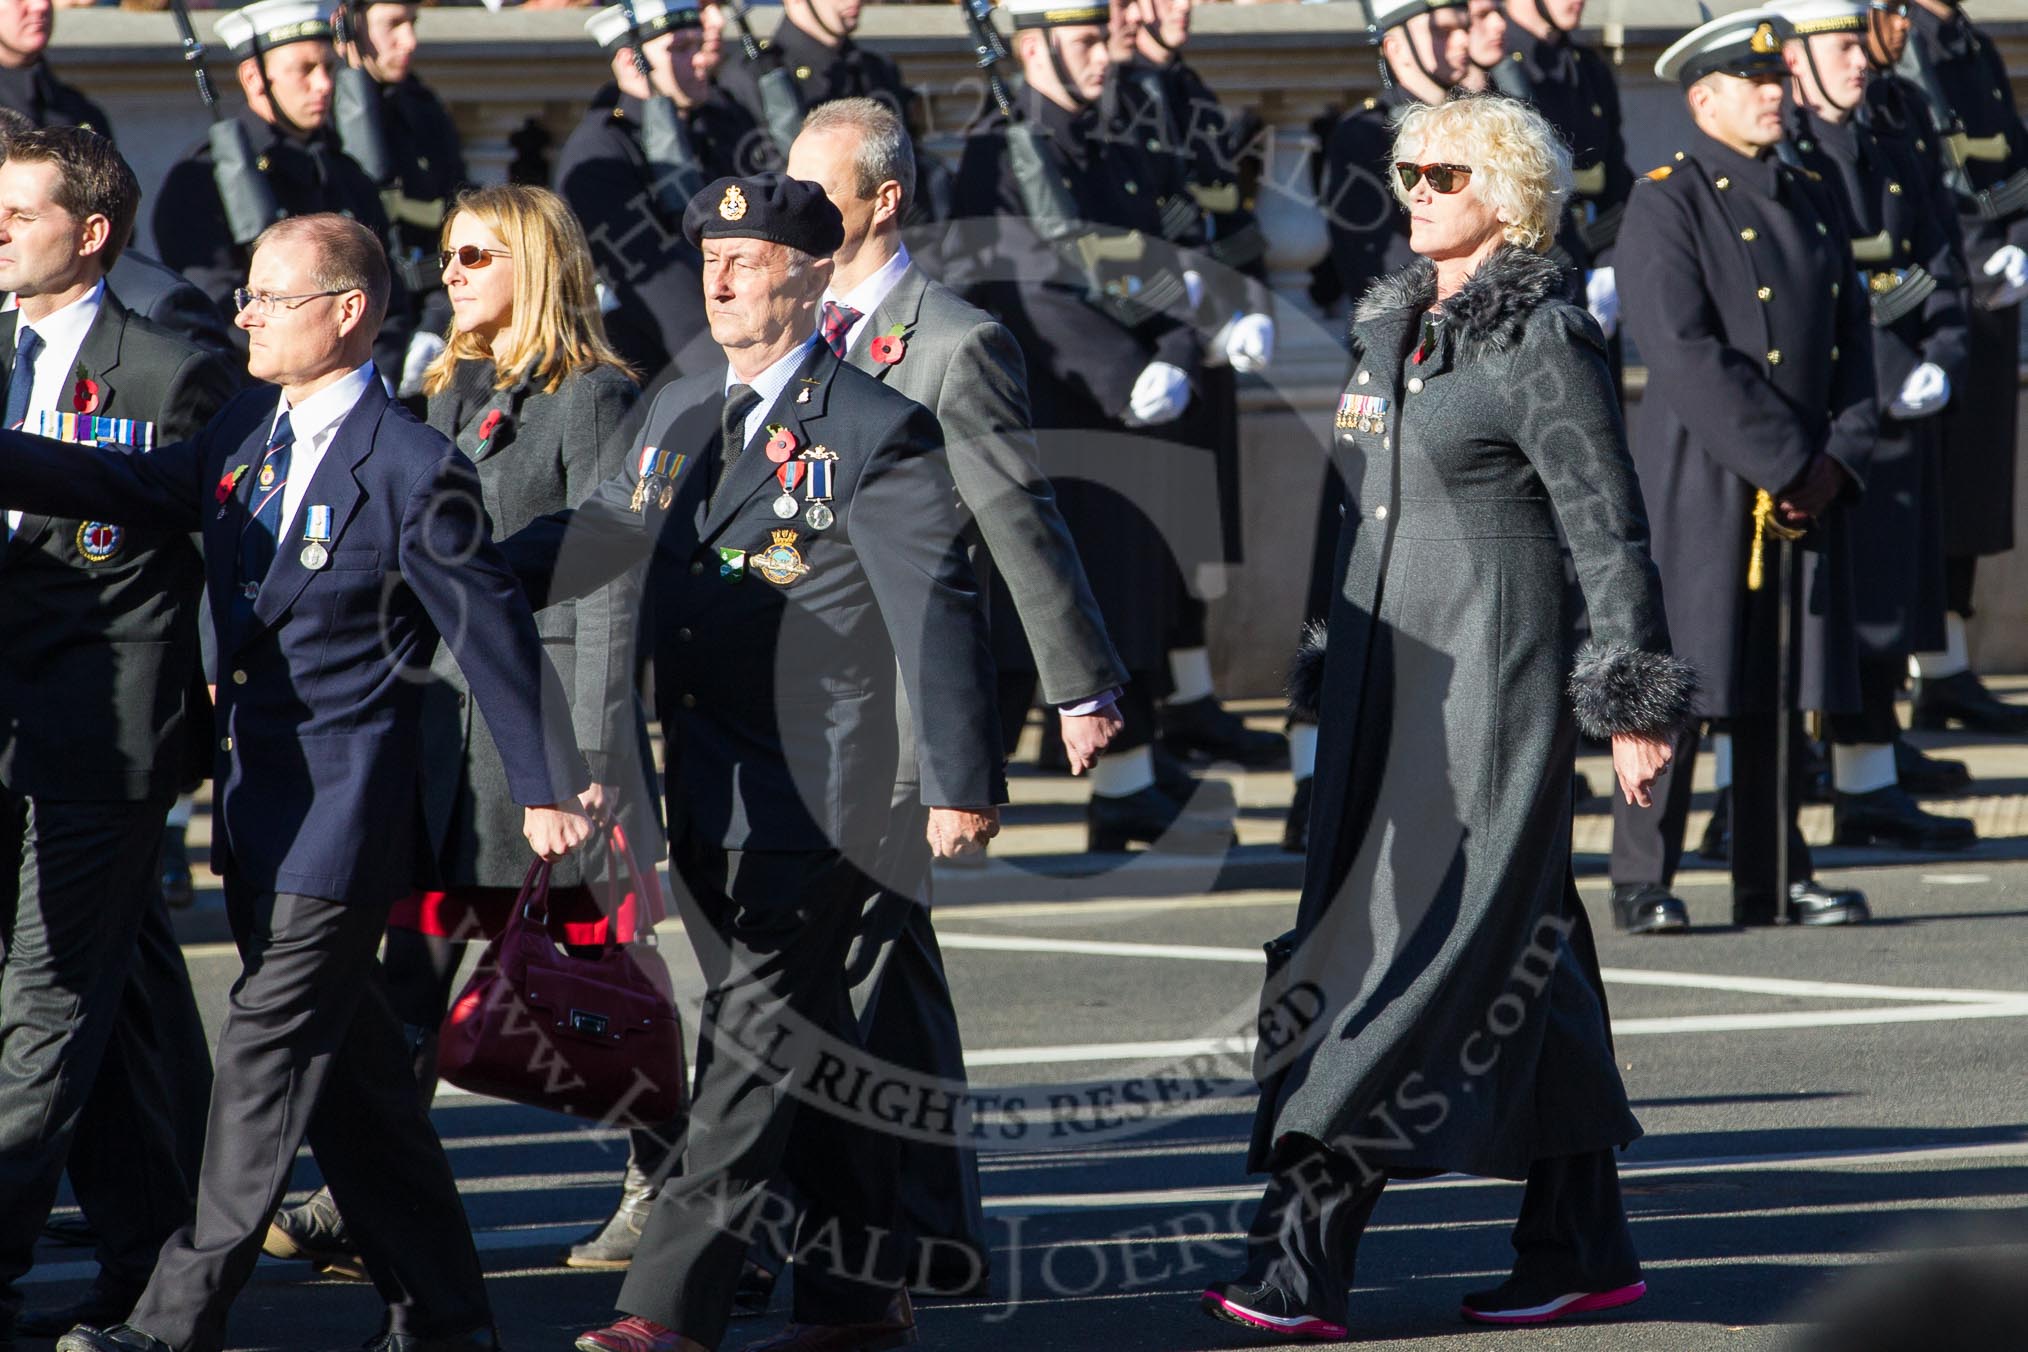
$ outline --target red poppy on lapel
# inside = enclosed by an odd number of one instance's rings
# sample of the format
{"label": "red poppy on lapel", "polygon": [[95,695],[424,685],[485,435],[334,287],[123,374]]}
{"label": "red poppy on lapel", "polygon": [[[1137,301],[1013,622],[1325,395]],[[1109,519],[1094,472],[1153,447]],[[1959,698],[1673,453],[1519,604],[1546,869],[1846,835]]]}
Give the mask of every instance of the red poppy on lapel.
{"label": "red poppy on lapel", "polygon": [[504,413],[498,409],[490,410],[481,423],[478,430],[478,442],[483,446],[492,436],[504,419]]}
{"label": "red poppy on lapel", "polygon": [[906,326],[898,323],[886,334],[877,336],[870,341],[870,353],[875,360],[884,365],[898,364],[905,356],[906,346],[902,336]]}
{"label": "red poppy on lapel", "polygon": [[247,465],[239,465],[222,475],[215,489],[215,501],[222,505],[230,498],[239,480],[246,473]]}
{"label": "red poppy on lapel", "polygon": [[765,453],[770,461],[778,464],[785,463],[797,449],[798,442],[794,433],[786,427],[777,426],[770,429],[772,434],[765,446]]}
{"label": "red poppy on lapel", "polygon": [[85,367],[81,365],[77,369],[72,398],[74,411],[80,414],[92,414],[98,409],[100,401],[100,385],[90,377]]}

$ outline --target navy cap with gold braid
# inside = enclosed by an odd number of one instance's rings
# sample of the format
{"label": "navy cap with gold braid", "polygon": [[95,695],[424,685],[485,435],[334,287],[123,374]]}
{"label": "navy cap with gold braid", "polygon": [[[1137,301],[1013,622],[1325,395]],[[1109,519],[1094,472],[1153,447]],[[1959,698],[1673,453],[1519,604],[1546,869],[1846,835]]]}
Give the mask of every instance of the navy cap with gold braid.
{"label": "navy cap with gold braid", "polygon": [[220,15],[216,21],[215,33],[234,57],[243,58],[299,41],[329,41],[332,37],[330,5],[323,0],[260,0]]}
{"label": "navy cap with gold braid", "polygon": [[1787,74],[1781,53],[1783,41],[1792,35],[1788,21],[1772,9],[1753,7],[1707,21],[1680,38],[1662,53],[1654,68],[1659,79],[1676,79],[1686,89],[1708,74],[1721,73],[1744,78]]}
{"label": "navy cap with gold braid", "polygon": [[1110,20],[1110,5],[1101,0],[1094,4],[1091,0],[1000,0],[998,8],[1009,16],[1015,30],[1098,25],[1107,26]]}
{"label": "navy cap with gold braid", "polygon": [[[642,42],[672,30],[698,27],[701,22],[697,0],[635,0],[633,7]],[[595,12],[585,23],[586,32],[606,51],[615,51],[629,44],[631,37],[625,6],[612,4]]]}

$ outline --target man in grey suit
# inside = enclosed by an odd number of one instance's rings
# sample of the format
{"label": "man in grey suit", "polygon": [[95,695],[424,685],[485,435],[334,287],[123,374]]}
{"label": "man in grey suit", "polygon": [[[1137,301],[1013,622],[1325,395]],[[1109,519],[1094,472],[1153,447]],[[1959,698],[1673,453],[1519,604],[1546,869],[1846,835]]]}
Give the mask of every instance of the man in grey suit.
{"label": "man in grey suit", "polygon": [[[1113,698],[1126,680],[1070,534],[1035,457],[1024,360],[1012,335],[993,318],[929,277],[911,258],[900,237],[916,178],[911,142],[895,114],[879,100],[852,97],[816,107],[789,152],[789,175],[820,184],[844,217],[845,235],[820,315],[820,333],[838,355],[934,413],[942,427],[948,463],[968,525],[975,570],[998,569],[1035,656],[1044,698],[1056,710],[1074,773],[1089,767],[1121,726]],[[929,854],[905,707],[899,710],[904,745],[887,832],[875,872],[882,888],[868,899],[851,969],[858,980],[853,991],[868,1049],[900,1067],[957,1082],[965,1077],[958,1026],[929,914]],[[906,1227],[924,1246],[911,1266],[912,1280],[931,1293],[956,1294],[982,1284],[987,1270],[976,1156],[962,1138],[950,1146],[904,1143],[902,1212]]]}

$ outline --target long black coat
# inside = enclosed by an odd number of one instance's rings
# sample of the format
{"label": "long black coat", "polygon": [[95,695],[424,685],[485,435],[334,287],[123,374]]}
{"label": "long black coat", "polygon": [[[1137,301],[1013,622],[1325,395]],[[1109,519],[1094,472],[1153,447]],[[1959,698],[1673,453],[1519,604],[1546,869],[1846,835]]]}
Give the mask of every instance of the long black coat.
{"label": "long black coat", "polygon": [[[599,92],[559,153],[553,187],[581,221],[605,295],[606,325],[615,348],[640,374],[649,393],[679,375],[722,361],[722,352],[711,342],[703,308],[701,255],[684,237],[680,216],[667,215],[655,202],[641,131],[642,103],[610,83]],[[759,172],[773,152],[765,133],[743,109],[720,91],[684,116],[706,183],[719,177]]]}
{"label": "long black coat", "polygon": [[[1084,277],[1024,224],[1025,208],[1006,157],[1004,121],[996,113],[968,136],[957,179],[958,227],[951,232],[951,283],[1008,327],[1024,353],[1040,462],[1055,488],[1113,640],[1131,672],[1164,671],[1173,607],[1163,603],[1178,553],[1219,537],[1216,466],[1181,421],[1130,432],[1122,424],[1136,379],[1151,361],[1162,360],[1195,376],[1201,365],[1201,341],[1182,309],[1181,258],[1161,246],[1161,196],[1145,154],[1102,136],[1093,110],[1075,114],[1024,90],[1023,114],[1046,132],[1045,151],[1067,180],[1081,220],[1097,237],[1117,242],[1137,230],[1149,248],[1138,262],[1120,262],[1108,273],[1108,284],[1150,295],[1173,289],[1176,306],[1126,324],[1086,301]],[[1012,631],[995,626],[996,653],[1003,667],[1033,665]]]}
{"label": "long black coat", "polygon": [[[1992,311],[1979,302],[1991,297],[2003,280],[1985,276],[1982,266],[1998,248],[2009,243],[2028,248],[2028,212],[1997,221],[1982,217],[1971,198],[1960,196],[1957,203],[1974,303],[1970,311],[1971,345],[1967,380],[1945,415],[1944,520],[1947,550],[1956,557],[2004,553],[2014,546],[2014,493],[2019,396],[2020,305]],[[1967,161],[1959,187],[1981,192],[2028,168],[2028,133],[2016,105],[2010,76],[1995,46],[1961,10],[1944,20],[1917,4],[1910,9],[1911,30],[1905,63],[1925,71],[1942,97],[1953,125],[1939,130],[1930,110],[1933,134],[1956,129],[1979,143],[2001,138],[2005,150],[1998,159],[1974,158]]]}
{"label": "long black coat", "polygon": [[1878,304],[1917,266],[1938,282],[1923,305],[1885,325],[1872,326],[1880,435],[1869,458],[1867,490],[1849,513],[1854,549],[1855,616],[1862,653],[1883,657],[1938,650],[1944,645],[1945,588],[1943,531],[1941,410],[1904,420],[1889,411],[1910,374],[1925,362],[1942,369],[1956,393],[1962,389],[1967,365],[1967,328],[1952,211],[1913,137],[1904,131],[1879,132],[1860,114],[1838,125],[1797,106],[1787,117],[1789,139],[1799,160],[1840,195],[1862,279]]}
{"label": "long black coat", "polygon": [[[1697,711],[1711,717],[1771,711],[1775,706],[1773,607],[1754,608],[1768,617],[1765,627],[1749,625],[1746,584],[1756,489],[1778,492],[1795,481],[1818,453],[1830,454],[1862,485],[1878,426],[1867,302],[1858,288],[1842,210],[1823,185],[1768,154],[1752,160],[1698,134],[1661,177],[1651,175],[1637,187],[1627,208],[1617,269],[1627,328],[1647,363],[1650,378],[1633,430],[1633,450],[1670,612],[1674,646],[1703,676]],[[1802,540],[1799,707],[1840,713],[1857,707],[1850,531],[1840,502]]]}
{"label": "long black coat", "polygon": [[[1640,1134],[1615,1065],[1591,936],[1571,873],[1569,768],[1578,733],[1663,732],[1685,716],[1688,679],[1670,652],[1661,593],[1599,329],[1582,310],[1558,299],[1560,272],[1547,258],[1509,247],[1496,254],[1444,305],[1445,320],[1420,363],[1410,356],[1435,293],[1433,268],[1422,262],[1376,285],[1357,308],[1352,329],[1354,372],[1341,399],[1334,450],[1349,487],[1320,693],[1320,739],[1309,850],[1297,926],[1263,995],[1256,1072],[1263,1086],[1250,1167],[1268,1170],[1310,1140],[1327,1142],[1371,1171],[1456,1170],[1518,1179],[1535,1159],[1625,1144]],[[1570,543],[1595,640],[1575,655],[1558,524]]]}
{"label": "long black coat", "polygon": [[1601,54],[1563,34],[1545,43],[1517,24],[1509,24],[1510,62],[1518,67],[1528,87],[1529,98],[1571,148],[1577,187],[1569,211],[1578,227],[1585,258],[1594,264],[1607,266],[1634,182],[1624,143],[1620,99],[1611,66]]}
{"label": "long black coat", "polygon": [[[636,430],[639,390],[628,376],[608,366],[568,375],[553,394],[521,384],[496,391],[491,361],[463,362],[451,387],[429,399],[428,422],[475,462],[484,509],[496,538],[508,536],[537,517],[574,506],[623,469]],[[535,628],[567,694],[577,742],[596,783],[619,786],[630,841],[643,861],[657,854],[654,798],[643,776],[647,760],[645,714],[634,688],[633,640],[639,579],[623,577],[583,597],[538,610]],[[450,651],[439,648],[423,710],[424,814],[442,880],[447,886],[517,886],[529,867],[521,807],[512,799],[498,750],[471,698],[468,683]],[[561,887],[580,883],[583,858],[575,853],[556,865],[552,880]]]}

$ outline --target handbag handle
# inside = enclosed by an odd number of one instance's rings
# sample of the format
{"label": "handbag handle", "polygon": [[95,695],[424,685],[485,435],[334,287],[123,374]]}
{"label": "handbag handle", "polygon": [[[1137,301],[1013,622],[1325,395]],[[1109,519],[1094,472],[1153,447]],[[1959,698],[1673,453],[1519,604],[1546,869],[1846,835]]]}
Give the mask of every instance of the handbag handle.
{"label": "handbag handle", "polygon": [[[615,866],[606,884],[610,903],[606,910],[612,918],[609,944],[624,945],[637,941],[639,928],[639,895],[643,886],[660,886],[654,874],[641,869],[622,825],[615,818],[609,825],[609,844]],[[538,857],[532,861],[519,892],[509,922],[509,929],[531,923],[548,928],[548,900],[553,864]],[[632,882],[631,891],[622,886],[620,864]]]}

